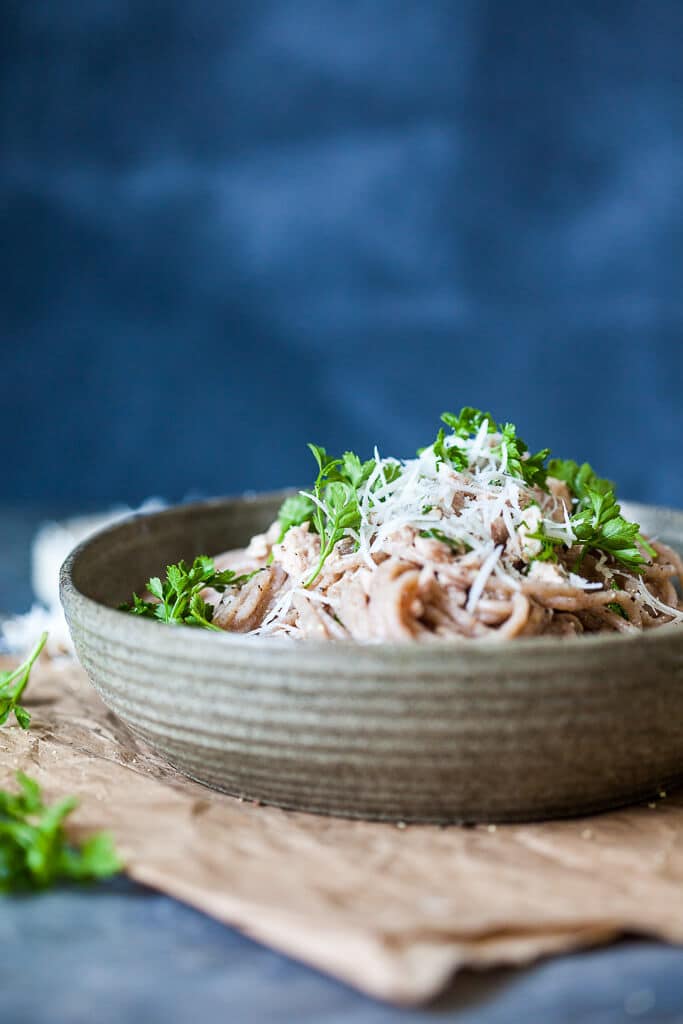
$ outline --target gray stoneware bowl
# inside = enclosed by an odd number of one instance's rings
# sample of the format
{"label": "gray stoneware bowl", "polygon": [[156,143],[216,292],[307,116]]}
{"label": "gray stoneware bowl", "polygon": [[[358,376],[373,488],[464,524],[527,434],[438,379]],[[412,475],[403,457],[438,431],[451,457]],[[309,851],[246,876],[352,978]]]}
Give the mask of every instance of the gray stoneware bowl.
{"label": "gray stoneware bowl", "polygon": [[[282,493],[239,499],[221,499],[134,517],[107,529],[75,549],[60,571],[62,600],[78,656],[102,699],[132,730],[187,776],[225,792],[283,807],[360,818],[422,822],[511,821],[575,815],[646,799],[683,779],[683,627],[665,626],[636,638],[613,635],[562,640],[545,638],[498,643],[475,641],[422,645],[332,643],[258,639],[159,624],[117,611],[116,606],[168,563],[240,546],[273,521]],[[633,505],[627,511],[649,532],[678,547],[683,547],[683,512]]]}

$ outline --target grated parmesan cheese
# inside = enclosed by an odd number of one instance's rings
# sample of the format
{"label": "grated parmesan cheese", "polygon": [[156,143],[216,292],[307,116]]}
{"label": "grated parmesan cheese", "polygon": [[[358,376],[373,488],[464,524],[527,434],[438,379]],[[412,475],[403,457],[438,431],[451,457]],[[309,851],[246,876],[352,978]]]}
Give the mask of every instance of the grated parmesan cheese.
{"label": "grated parmesan cheese", "polygon": [[[447,438],[446,445],[464,450],[470,467],[459,473],[450,464],[437,460],[432,447],[425,449],[417,458],[400,463],[403,472],[395,480],[387,481],[385,466],[398,464],[395,459],[382,459],[378,450],[374,452],[375,465],[359,494],[361,521],[358,531],[347,531],[357,542],[365,563],[373,572],[377,566],[373,556],[382,551],[390,537],[407,525],[420,533],[438,529],[445,538],[466,547],[483,561],[492,550],[492,531],[496,522],[503,521],[511,553],[522,555],[520,529],[535,497],[534,491],[521,480],[507,474],[507,450],[496,435],[488,434],[488,423],[483,424],[473,439]],[[529,540],[528,556],[539,553],[542,547],[539,542]],[[566,533],[565,524],[553,524],[556,530]],[[540,510],[534,513],[540,526]]]}
{"label": "grated parmesan cheese", "polygon": [[484,561],[480,569],[471,586],[466,606],[466,611],[471,614],[474,612],[486,584],[503,550],[503,545],[497,545]]}
{"label": "grated parmesan cheese", "polygon": [[640,577],[637,584],[639,594],[644,604],[646,604],[655,611],[658,611],[670,617],[676,622],[683,622],[683,612],[663,602],[654,596],[648,589]]}
{"label": "grated parmesan cheese", "polygon": [[604,584],[601,582],[595,582],[589,581],[574,572],[570,572],[568,579],[571,586],[587,591],[603,589]]}

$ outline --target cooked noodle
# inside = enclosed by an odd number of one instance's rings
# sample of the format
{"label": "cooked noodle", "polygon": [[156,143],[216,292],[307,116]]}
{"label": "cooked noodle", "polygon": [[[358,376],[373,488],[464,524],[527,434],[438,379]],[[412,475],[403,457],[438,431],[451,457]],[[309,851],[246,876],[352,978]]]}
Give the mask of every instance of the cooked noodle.
{"label": "cooked noodle", "polygon": [[[240,588],[223,593],[205,592],[205,600],[215,605],[213,623],[227,630],[255,636],[286,636],[299,639],[352,639],[360,642],[425,640],[455,637],[505,639],[549,634],[563,636],[609,631],[631,634],[672,622],[683,622],[683,606],[677,588],[683,579],[682,558],[666,544],[637,537],[643,560],[639,567],[629,566],[607,551],[586,550],[573,535],[570,519],[577,503],[564,482],[548,476],[546,490],[509,474],[500,435],[480,431],[470,444],[468,468],[459,472],[428,448],[416,459],[400,463],[401,475],[388,480],[387,467],[399,464],[375,455],[375,466],[359,493],[360,524],[342,535],[313,580],[321,553],[321,540],[309,521],[292,526],[281,536],[281,523],[275,522],[265,534],[254,537],[246,549],[217,557],[215,565],[256,573]],[[538,531],[555,540],[551,560],[543,560]]]}

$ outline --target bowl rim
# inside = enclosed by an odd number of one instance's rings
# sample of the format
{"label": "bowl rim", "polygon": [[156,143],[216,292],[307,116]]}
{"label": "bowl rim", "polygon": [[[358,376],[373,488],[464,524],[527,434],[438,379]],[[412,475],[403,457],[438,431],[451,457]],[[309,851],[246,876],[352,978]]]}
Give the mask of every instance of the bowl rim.
{"label": "bowl rim", "polygon": [[[512,638],[505,641],[492,638],[449,638],[427,643],[404,641],[360,642],[352,639],[318,640],[296,640],[286,637],[256,637],[225,631],[216,632],[204,629],[170,628],[165,643],[170,654],[175,649],[187,653],[189,648],[211,650],[207,645],[217,645],[224,653],[230,650],[261,652],[276,650],[298,651],[317,656],[361,651],[366,655],[402,660],[412,656],[451,656],[455,653],[471,652],[472,657],[488,660],[539,654],[603,650],[623,650],[626,646],[659,644],[677,638],[683,647],[683,623],[673,622],[635,634],[609,632],[560,638],[551,635]],[[265,492],[247,491],[238,495],[228,495],[195,501],[178,503],[150,512],[134,512],[99,529],[73,548],[60,567],[59,580],[61,606],[75,605],[99,616],[102,623],[112,626],[112,636],[121,627],[125,613],[83,593],[73,582],[74,566],[91,546],[102,543],[103,538],[137,522],[142,523],[176,516],[180,511],[197,514],[228,506],[242,506],[283,499],[299,489],[291,487]],[[136,616],[128,615],[126,628],[143,646],[156,635],[161,624]],[[663,513],[679,520],[683,531],[683,510],[640,502],[624,501],[626,505],[638,515],[640,511]]]}

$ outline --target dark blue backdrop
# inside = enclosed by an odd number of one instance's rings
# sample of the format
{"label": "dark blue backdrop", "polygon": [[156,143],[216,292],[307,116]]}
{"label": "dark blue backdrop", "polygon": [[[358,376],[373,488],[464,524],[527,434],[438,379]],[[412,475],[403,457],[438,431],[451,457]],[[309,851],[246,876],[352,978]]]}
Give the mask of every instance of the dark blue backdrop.
{"label": "dark blue backdrop", "polygon": [[677,0],[559,2],[448,0],[205,0],[125,3],[121,0],[4,0],[0,36],[0,205],[2,221],[0,420],[3,442],[0,498],[138,499],[155,492],[176,499],[191,491],[222,493],[306,480],[311,473],[305,441],[407,454],[431,435],[442,408],[482,404],[523,426],[532,443],[593,460],[631,496],[683,505],[679,447],[682,429],[683,337],[683,3]]}

